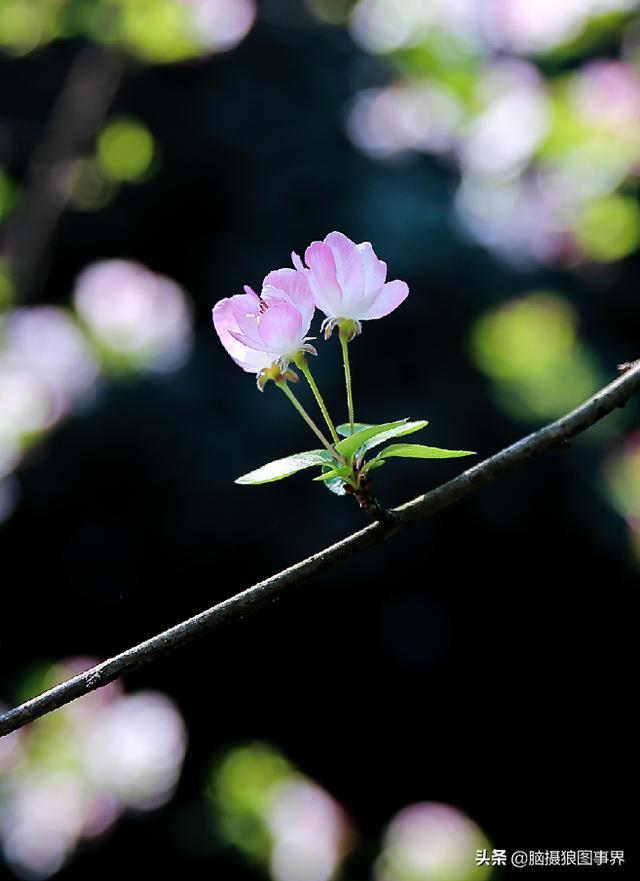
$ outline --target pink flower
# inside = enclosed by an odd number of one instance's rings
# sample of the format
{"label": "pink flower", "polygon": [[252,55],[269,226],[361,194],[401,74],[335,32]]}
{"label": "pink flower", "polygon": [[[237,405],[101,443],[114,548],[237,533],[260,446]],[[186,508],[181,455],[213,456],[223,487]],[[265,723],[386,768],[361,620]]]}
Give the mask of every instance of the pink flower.
{"label": "pink flower", "polygon": [[305,251],[306,268],[297,254],[292,254],[293,263],[299,273],[308,279],[317,307],[328,317],[324,323],[328,336],[339,321],[349,321],[353,322],[352,335],[359,333],[361,329],[360,321],[382,318],[395,310],[408,296],[409,290],[406,282],[398,280],[387,282],[387,265],[377,257],[370,242],[365,242],[357,245],[342,233],[333,231],[321,242],[313,242]]}
{"label": "pink flower", "polygon": [[220,300],[213,309],[213,324],[223,345],[234,361],[244,370],[259,375],[275,365],[285,372],[289,363],[302,352],[316,353],[314,348],[309,344],[307,334],[315,309],[314,301],[308,282],[305,277],[295,270],[286,268],[270,272],[264,280],[261,295],[257,295],[250,287],[244,286],[245,293]]}

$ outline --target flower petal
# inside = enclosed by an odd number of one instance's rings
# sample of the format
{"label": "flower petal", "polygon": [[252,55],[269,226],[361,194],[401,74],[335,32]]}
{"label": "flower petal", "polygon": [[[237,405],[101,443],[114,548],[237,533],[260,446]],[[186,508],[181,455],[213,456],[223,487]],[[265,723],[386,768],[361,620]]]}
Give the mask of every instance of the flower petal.
{"label": "flower petal", "polygon": [[302,317],[302,334],[306,334],[310,326],[315,309],[315,302],[308,279],[304,273],[288,268],[283,268],[269,273],[265,278],[263,284],[262,297],[268,303],[274,299],[284,300],[297,309]]}
{"label": "flower petal", "polygon": [[285,302],[281,302],[268,308],[261,319],[259,327],[260,335],[266,347],[283,355],[293,353],[301,348],[303,344],[303,338],[302,327],[303,323],[301,314],[295,307]]}
{"label": "flower petal", "polygon": [[337,280],[342,292],[342,311],[339,317],[350,318],[355,317],[355,312],[360,310],[365,291],[365,277],[362,256],[356,244],[341,232],[332,232],[326,236],[324,241],[331,249],[335,262],[337,274]]}
{"label": "flower petal", "polygon": [[305,250],[305,259],[310,271],[307,274],[317,307],[329,317],[341,317],[342,295],[340,287],[338,283],[334,256],[330,247],[323,242],[315,241]]}
{"label": "flower petal", "polygon": [[231,330],[229,332],[232,338],[244,346],[253,351],[268,354],[272,356],[271,361],[276,360],[281,353],[276,349],[273,349],[266,343],[262,339],[258,342],[247,336]]}
{"label": "flower petal", "polygon": [[236,295],[231,298],[235,318],[240,332],[256,342],[260,340],[258,332],[258,323],[260,315],[260,300],[256,293],[246,288],[247,293],[240,295]]}
{"label": "flower petal", "polygon": [[374,300],[365,313],[357,316],[361,320],[369,320],[381,318],[389,314],[397,308],[407,297],[409,293],[408,285],[403,281],[399,280],[395,280],[385,284],[379,294]]}
{"label": "flower petal", "polygon": [[386,281],[387,273],[387,264],[378,258],[370,242],[363,242],[357,246],[358,251],[362,259],[365,278],[365,292],[367,297],[374,294],[378,293]]}
{"label": "flower petal", "polygon": [[237,323],[234,315],[232,298],[225,298],[217,303],[213,309],[213,321],[215,329],[222,344],[235,363],[247,372],[257,373],[265,367],[270,365],[274,359],[262,352],[252,351],[231,335],[238,331]]}

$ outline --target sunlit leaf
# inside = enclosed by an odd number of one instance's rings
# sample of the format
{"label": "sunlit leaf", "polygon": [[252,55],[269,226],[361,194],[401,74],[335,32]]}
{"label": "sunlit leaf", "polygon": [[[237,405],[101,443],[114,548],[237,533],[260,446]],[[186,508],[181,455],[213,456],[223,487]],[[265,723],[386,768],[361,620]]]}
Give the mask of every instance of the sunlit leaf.
{"label": "sunlit leaf", "polygon": [[372,424],[354,422],[354,428],[353,432],[352,432],[350,423],[339,424],[336,428],[337,433],[343,437],[348,437],[356,433],[369,428],[373,427]]}
{"label": "sunlit leaf", "polygon": [[351,472],[351,468],[348,466],[343,466],[329,470],[314,478],[314,481],[327,481],[335,478],[348,476]]}
{"label": "sunlit leaf", "polygon": [[310,451],[297,453],[287,457],[273,461],[236,479],[235,483],[242,485],[252,485],[268,483],[280,480],[312,466],[326,465],[330,458],[328,452],[321,450]]}
{"label": "sunlit leaf", "polygon": [[333,493],[339,496],[344,496],[346,493],[345,483],[339,472],[346,471],[347,475],[352,470],[347,466],[342,466],[336,467],[335,461],[331,459],[331,464],[325,464],[322,468],[323,474],[314,480],[322,481],[323,485]]}
{"label": "sunlit leaf", "polygon": [[408,418],[397,421],[368,427],[344,439],[335,445],[335,449],[341,454],[348,459],[361,447],[368,441],[376,436],[405,424],[408,422]]}
{"label": "sunlit leaf", "polygon": [[382,467],[385,463],[384,459],[377,456],[366,464],[362,470],[362,474],[365,474],[369,472],[378,468]]}
{"label": "sunlit leaf", "polygon": [[388,447],[379,453],[377,458],[382,459],[394,457],[429,459],[433,459],[456,458],[476,454],[472,451],[456,450],[450,450],[416,444],[393,444]]}
{"label": "sunlit leaf", "polygon": [[407,435],[419,431],[428,425],[428,421],[423,420],[412,422],[407,422],[394,428],[388,430],[376,435],[362,445],[363,450],[367,451],[393,438]]}
{"label": "sunlit leaf", "polygon": [[347,490],[346,490],[344,481],[339,477],[335,477],[322,484],[333,493],[339,496],[343,496],[346,495]]}

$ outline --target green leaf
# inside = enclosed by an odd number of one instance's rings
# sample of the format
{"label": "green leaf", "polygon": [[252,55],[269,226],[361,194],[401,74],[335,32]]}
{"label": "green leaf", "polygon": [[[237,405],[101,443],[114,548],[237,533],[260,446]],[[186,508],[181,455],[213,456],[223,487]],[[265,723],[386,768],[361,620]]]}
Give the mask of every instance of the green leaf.
{"label": "green leaf", "polygon": [[236,479],[234,483],[242,485],[257,485],[277,481],[315,465],[325,465],[333,461],[326,450],[313,450],[311,451],[297,453],[287,457],[273,461]]}
{"label": "green leaf", "polygon": [[351,427],[349,423],[345,423],[337,426],[336,429],[337,433],[343,437],[348,437],[357,432],[373,427],[371,424],[361,423],[354,423],[354,432],[351,431]]}
{"label": "green leaf", "polygon": [[339,496],[346,495],[345,483],[339,473],[343,470],[351,470],[346,466],[340,466],[336,468],[336,464],[333,459],[331,464],[326,464],[322,466],[322,475],[314,479],[324,481],[324,486],[333,493]]}
{"label": "green leaf", "polygon": [[[364,426],[360,430],[341,441],[336,445],[336,449],[346,457],[350,458],[358,450],[365,452],[394,437],[403,436],[420,430],[428,425],[428,421],[424,420],[409,422],[406,418],[392,423]],[[340,433],[344,434],[349,425],[342,425],[336,430]],[[358,422],[357,426],[363,425]]]}
{"label": "green leaf", "polygon": [[371,426],[355,433],[347,437],[335,445],[335,449],[346,458],[350,459],[353,454],[368,441],[376,436],[405,424],[408,422],[408,417],[394,422]]}
{"label": "green leaf", "polygon": [[367,451],[387,441],[394,437],[404,436],[421,430],[429,424],[426,420],[411,422],[406,422],[396,427],[383,432],[373,437],[362,445],[363,450]]}
{"label": "green leaf", "polygon": [[380,456],[376,456],[366,464],[363,468],[361,473],[365,474],[372,470],[383,466],[386,462]]}
{"label": "green leaf", "polygon": [[470,455],[475,455],[474,451],[450,450],[416,444],[393,444],[379,452],[377,459],[384,459],[392,457],[430,459],[438,459],[464,457]]}
{"label": "green leaf", "polygon": [[328,489],[333,493],[339,496],[345,496],[346,494],[345,483],[341,478],[337,477],[325,482],[324,485]]}
{"label": "green leaf", "polygon": [[337,468],[329,470],[318,476],[312,479],[315,481],[325,481],[340,477],[346,476],[350,474],[352,469],[348,466],[342,466]]}

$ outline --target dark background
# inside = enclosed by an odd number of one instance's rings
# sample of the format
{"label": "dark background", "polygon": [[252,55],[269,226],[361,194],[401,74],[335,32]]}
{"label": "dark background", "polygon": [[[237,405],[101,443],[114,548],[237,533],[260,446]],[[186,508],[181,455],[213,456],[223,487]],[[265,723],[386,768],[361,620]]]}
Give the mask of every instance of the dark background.
{"label": "dark background", "polygon": [[[582,334],[596,350],[609,377],[618,362],[638,356],[637,257],[602,273],[557,274],[511,270],[459,236],[450,215],[454,174],[425,156],[383,167],[360,155],[343,135],[344,105],[367,80],[372,60],[358,52],[343,29],[313,26],[297,15],[265,15],[239,49],[203,63],[132,69],[113,108],[143,118],[161,147],[162,169],[149,182],[122,190],[115,203],[97,214],[65,214],[40,298],[65,304],[75,276],[90,261],[113,256],[134,258],[178,280],[195,297],[198,341],[190,362],[173,376],[117,382],[105,388],[91,410],[69,420],[30,455],[20,472],[22,504],[0,531],[3,597],[0,631],[1,696],[6,700],[33,662],[75,655],[108,656],[260,580],[367,523],[350,499],[338,499],[303,476],[266,487],[239,487],[231,479],[273,458],[310,446],[305,428],[271,386],[261,396],[224,353],[209,323],[212,304],[288,261],[290,252],[336,228],[358,241],[368,239],[412,292],[405,306],[383,321],[370,323],[352,349],[357,416],[375,423],[407,416],[430,419],[428,443],[491,454],[533,427],[511,421],[494,406],[489,385],[468,359],[468,332],[475,315],[505,298],[544,284],[560,288],[579,309]],[[355,856],[349,877],[367,877],[376,840],[389,817],[411,801],[438,800],[458,806],[475,819],[499,848],[626,849],[632,726],[630,685],[637,573],[627,552],[625,526],[595,493],[590,479],[602,450],[577,443],[566,451],[547,454],[438,516],[320,577],[254,618],[236,623],[126,679],[127,689],[158,688],[173,695],[185,717],[191,740],[177,796],[163,810],[117,824],[105,844],[84,846],[59,878],[112,877],[116,872],[252,879],[252,871],[229,852],[215,850],[202,800],[202,778],[215,751],[248,738],[268,738],[347,807],[367,844]],[[80,43],[56,43],[22,61],[0,62],[0,102],[3,114],[23,121],[25,143],[34,144]],[[408,462],[377,472],[377,493],[386,504],[399,503],[459,472],[461,464]],[[338,342],[321,343],[316,373],[334,409],[344,407]],[[587,877],[617,877],[627,870],[593,867]],[[9,159],[16,175],[29,152],[17,150]],[[624,413],[630,428],[637,424],[637,404]]]}

